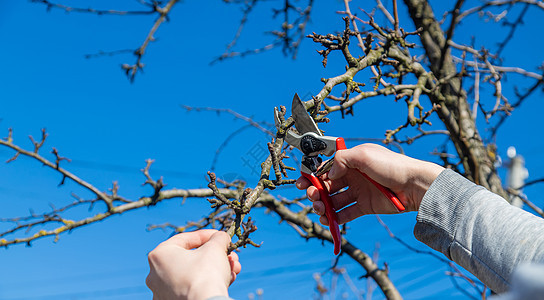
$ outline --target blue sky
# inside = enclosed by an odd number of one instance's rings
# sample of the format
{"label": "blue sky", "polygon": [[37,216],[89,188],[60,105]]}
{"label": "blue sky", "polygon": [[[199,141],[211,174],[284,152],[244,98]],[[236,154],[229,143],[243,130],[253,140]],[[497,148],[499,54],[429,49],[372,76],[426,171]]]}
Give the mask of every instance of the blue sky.
{"label": "blue sky", "polygon": [[[316,94],[322,86],[320,78],[340,74],[345,67],[339,55],[332,55],[325,70],[315,50],[321,49],[307,40],[302,44],[297,61],[286,58],[277,50],[209,66],[209,62],[222,53],[234,35],[242,12],[235,6],[188,1],[179,4],[172,13],[170,22],[162,25],[144,58],[145,69],[132,85],[121,72],[119,65],[135,61],[131,55],[85,59],[84,54],[139,47],[152,24],[154,18],[106,16],[46,11],[44,6],[24,1],[5,1],[0,4],[0,37],[4,45],[0,49],[0,136],[7,136],[8,128],[13,128],[15,143],[31,148],[27,135],[39,136],[42,127],[50,134],[42,152],[45,156],[53,146],[73,161],[64,166],[104,191],[118,180],[121,195],[133,199],[152,193],[150,188],[141,186],[145,178],[140,172],[148,158],[156,159],[150,173],[157,177],[162,175],[169,188],[197,188],[206,186],[205,174],[211,168],[213,156],[226,137],[247,124],[228,115],[205,112],[186,112],[179,105],[230,108],[256,120],[272,123],[273,106],[289,105],[293,94]],[[148,271],[146,254],[170,234],[162,231],[145,232],[146,225],[168,222],[179,224],[199,218],[207,213],[209,205],[204,199],[190,199],[182,206],[180,200],[166,201],[155,207],[130,212],[62,235],[57,243],[48,238],[34,242],[32,248],[19,245],[0,250],[0,299],[151,299],[144,282]],[[286,294],[295,299],[312,299],[314,285],[312,273],[325,271],[333,261],[332,246],[300,239],[292,229],[274,216],[256,210],[253,215],[259,228],[253,240],[264,243],[260,249],[246,248],[240,255],[244,270],[230,290],[235,299],[246,299],[248,294],[262,287],[266,299],[274,299]],[[448,267],[430,256],[412,253],[390,238],[374,217],[368,216],[350,223],[349,239],[367,253],[372,253],[379,244],[379,263],[388,262],[392,279],[406,299],[445,298],[463,298],[444,274]],[[50,202],[60,206],[72,201],[71,192],[83,197],[90,196],[71,182],[57,188],[61,176],[29,159],[21,158],[11,164],[0,164],[0,193],[1,217],[14,217],[48,210]],[[538,92],[516,111],[500,132],[497,142],[499,153],[506,160],[506,147],[514,145],[525,158],[531,178],[544,178],[543,164],[540,155],[543,143],[538,127],[543,104]],[[382,138],[386,129],[394,128],[405,121],[405,104],[378,97],[355,106],[356,118],[333,116],[331,124],[322,126],[328,134],[349,137]],[[223,150],[215,169],[218,175],[245,178],[251,186],[257,180],[245,163],[252,149],[263,147],[269,139],[260,132],[250,128],[235,136]],[[505,49],[506,65],[519,65],[533,71],[542,61],[542,41],[532,38],[540,27],[541,11],[529,10],[529,17],[517,35],[518,39]],[[265,45],[271,38],[261,33],[278,24],[270,19],[272,2],[256,8],[245,28],[238,50]],[[343,9],[342,2],[317,3],[308,32],[328,33],[341,29],[344,23],[334,11]],[[494,43],[506,29],[492,24],[478,25],[470,18],[459,29],[457,41],[468,43],[475,34],[477,45]],[[428,250],[413,238],[414,212],[402,215],[383,217],[394,233],[419,249]],[[429,154],[444,138],[429,138],[404,149],[409,155],[425,159],[437,160]],[[365,272],[347,258],[341,258],[340,263],[362,289],[367,281],[356,279]],[[542,206],[542,186],[535,185],[525,191],[530,199]],[[274,194],[289,197],[302,195],[293,188],[284,188]],[[508,83],[527,85],[527,81],[518,76],[508,76]],[[94,1],[93,8],[112,8],[107,1]],[[7,160],[13,153],[0,147],[0,160]],[[134,1],[119,3],[119,9],[134,8]],[[85,216],[87,209],[74,212],[74,216]],[[401,5],[401,20],[406,13]],[[338,289],[348,291],[342,283]]]}

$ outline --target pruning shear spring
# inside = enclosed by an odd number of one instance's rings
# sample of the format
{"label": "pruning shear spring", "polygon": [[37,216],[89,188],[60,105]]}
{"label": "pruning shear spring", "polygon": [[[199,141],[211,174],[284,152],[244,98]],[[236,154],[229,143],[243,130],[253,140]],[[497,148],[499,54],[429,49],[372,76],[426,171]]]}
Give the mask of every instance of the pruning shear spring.
{"label": "pruning shear spring", "polygon": [[[332,165],[333,159],[330,160],[323,166],[319,170],[322,160],[318,155],[332,156],[336,151],[346,149],[344,138],[338,137],[324,136],[312,118],[307,112],[303,102],[299,98],[298,94],[295,94],[292,103],[292,115],[298,134],[293,130],[288,130],[285,136],[285,141],[292,146],[302,151],[303,155],[301,165],[301,175],[308,179],[318,190],[321,199],[325,206],[325,214],[329,222],[329,227],[334,243],[334,254],[339,255],[341,244],[341,234],[339,228],[336,212],[332,203],[331,197],[323,181],[319,176],[327,172]],[[405,208],[394,192],[378,183],[365,174],[359,171],[362,175],[382,192],[391,202],[399,212],[404,211]],[[278,129],[281,123],[278,109],[275,107],[275,123]]]}

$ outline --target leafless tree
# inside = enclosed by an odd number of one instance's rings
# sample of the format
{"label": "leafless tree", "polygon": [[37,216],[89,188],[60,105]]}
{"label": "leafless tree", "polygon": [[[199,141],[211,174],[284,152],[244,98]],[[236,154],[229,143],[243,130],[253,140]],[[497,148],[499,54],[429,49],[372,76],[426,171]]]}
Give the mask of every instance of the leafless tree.
{"label": "leafless tree", "polygon": [[[502,53],[523,20],[528,10],[544,10],[544,3],[534,0],[454,1],[450,10],[435,12],[427,0],[404,0],[402,4],[394,0],[386,5],[377,0],[372,11],[359,10],[356,3],[344,0],[338,18],[339,33],[306,33],[314,4],[312,0],[298,2],[286,0],[274,11],[279,23],[268,45],[258,45],[251,50],[236,51],[237,43],[249,16],[260,0],[226,1],[242,8],[242,18],[232,41],[213,63],[279,48],[287,56],[294,58],[299,54],[299,46],[306,36],[318,46],[323,66],[334,70],[339,75],[321,79],[324,87],[304,104],[316,122],[329,122],[327,115],[339,112],[343,117],[356,116],[354,106],[364,106],[364,100],[378,97],[405,104],[407,108],[406,120],[398,120],[398,126],[385,131],[384,144],[411,144],[428,135],[444,135],[448,141],[429,150],[439,156],[444,166],[455,170],[471,180],[504,197],[517,191],[504,189],[496,169],[496,149],[494,145],[497,131],[509,115],[533,94],[543,88],[542,66],[536,72],[517,66],[504,66]],[[58,239],[61,234],[138,208],[155,205],[169,199],[208,198],[212,210],[203,218],[182,225],[169,223],[150,227],[170,228],[176,232],[212,227],[227,231],[233,238],[231,250],[249,245],[260,246],[250,239],[256,228],[254,220],[247,216],[251,210],[265,208],[275,213],[304,239],[316,239],[333,242],[329,231],[309,217],[312,210],[298,199],[283,199],[273,192],[278,187],[295,183],[287,178],[287,170],[293,169],[285,159],[290,157],[284,139],[285,133],[294,123],[281,106],[282,126],[275,132],[271,132],[256,121],[231,111],[226,111],[271,135],[267,148],[270,154],[262,163],[258,183],[250,188],[244,181],[225,182],[209,171],[208,189],[166,188],[162,178],[153,178],[149,172],[153,161],[149,159],[143,170],[145,183],[153,188],[153,193],[134,200],[119,195],[116,181],[108,191],[103,191],[68,170],[59,151],[52,149],[53,159],[49,159],[41,153],[47,134],[44,130],[40,139],[30,138],[32,145],[30,149],[25,148],[10,129],[0,145],[12,149],[14,154],[7,162],[11,163],[21,156],[29,157],[62,175],[61,184],[70,179],[94,196],[86,200],[75,195],[73,203],[62,207],[53,207],[48,213],[0,219],[14,226],[0,234],[0,247],[24,243],[29,244],[38,239],[51,236]],[[135,14],[154,16],[154,21],[142,44],[135,49],[95,54],[99,56],[129,52],[136,58],[135,64],[123,64],[122,68],[132,82],[143,67],[145,53],[161,24],[168,20],[171,11],[182,5],[179,1],[140,1],[145,9],[141,11],[96,10],[71,7],[46,0],[33,0],[49,9],[61,9],[71,13],[116,14],[124,15]],[[456,29],[463,20],[477,16],[484,22],[493,22],[506,27],[504,41],[497,46],[476,43],[464,44],[457,41]],[[341,251],[362,266],[388,299],[403,298],[389,278],[387,268],[380,268],[372,257],[344,238]],[[103,204],[103,211],[78,220],[68,220],[63,214],[76,207],[99,204]],[[506,76],[524,76],[528,86],[515,87],[515,92],[508,95]],[[342,55],[346,66],[327,65],[329,55]],[[474,282],[476,296],[485,298],[485,288]],[[453,264],[450,275],[469,280]],[[399,10],[408,11],[409,19],[399,20]],[[486,119],[483,126],[476,122],[478,116]],[[341,269],[332,268],[337,276],[344,274]],[[355,81],[356,74],[362,74],[362,82]],[[440,124],[431,124],[430,118],[436,118]],[[387,22],[383,24],[377,22],[378,16]],[[52,224],[52,229],[39,229]],[[410,32],[403,28],[416,28]],[[400,137],[405,132],[412,135]]]}

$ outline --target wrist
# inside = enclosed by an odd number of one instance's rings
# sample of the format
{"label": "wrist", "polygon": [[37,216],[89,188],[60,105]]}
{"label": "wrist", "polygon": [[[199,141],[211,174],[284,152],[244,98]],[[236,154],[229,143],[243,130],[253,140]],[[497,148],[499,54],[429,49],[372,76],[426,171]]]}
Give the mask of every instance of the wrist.
{"label": "wrist", "polygon": [[414,210],[418,211],[422,200],[425,194],[431,185],[435,180],[438,176],[445,168],[436,164],[430,162],[422,161],[417,161],[418,163],[414,165],[413,176],[411,184],[413,188],[412,195],[412,199],[414,207]]}

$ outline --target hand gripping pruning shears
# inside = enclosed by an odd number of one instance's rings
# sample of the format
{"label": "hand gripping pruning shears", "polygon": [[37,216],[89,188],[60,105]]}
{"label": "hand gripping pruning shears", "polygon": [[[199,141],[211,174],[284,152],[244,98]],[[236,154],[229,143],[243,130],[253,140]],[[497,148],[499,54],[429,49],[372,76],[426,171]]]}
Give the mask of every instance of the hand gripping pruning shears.
{"label": "hand gripping pruning shears", "polygon": [[[318,170],[323,160],[318,155],[332,156],[336,151],[346,149],[344,138],[338,137],[324,136],[312,118],[308,113],[303,103],[296,93],[292,102],[292,117],[294,120],[294,125],[298,132],[298,134],[293,130],[287,130],[284,141],[302,151],[303,155],[301,165],[301,175],[308,179],[318,190],[321,199],[325,206],[325,214],[329,223],[329,227],[334,243],[334,254],[339,255],[341,244],[341,234],[339,228],[336,212],[332,203],[331,197],[323,181],[319,176],[327,172],[332,165],[333,159],[326,163]],[[363,176],[381,191],[391,202],[399,212],[406,210],[394,192],[378,183],[365,174],[359,171]],[[278,128],[280,124],[279,110],[275,107],[275,123]]]}

